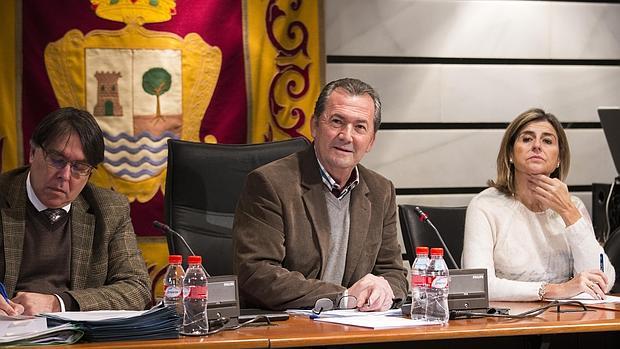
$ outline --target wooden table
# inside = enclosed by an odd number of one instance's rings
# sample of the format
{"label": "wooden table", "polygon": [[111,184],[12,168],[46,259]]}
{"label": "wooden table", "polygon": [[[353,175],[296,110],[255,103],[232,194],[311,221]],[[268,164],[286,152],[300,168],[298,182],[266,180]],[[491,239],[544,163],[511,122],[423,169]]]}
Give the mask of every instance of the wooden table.
{"label": "wooden table", "polygon": [[143,340],[129,341],[107,342],[83,343],[70,345],[50,346],[46,346],[41,348],[89,349],[107,349],[116,348],[139,349],[172,349],[181,348],[186,349],[201,348],[242,349],[269,348],[269,339],[263,334],[255,335],[248,333],[243,329],[235,331],[224,331],[209,337],[188,337],[182,336],[178,339],[156,340]]}
{"label": "wooden table", "polygon": [[[600,306],[609,310],[598,309],[584,312],[558,313],[550,310],[535,318],[513,320],[507,319],[487,318],[452,320],[448,324],[385,330],[377,330],[319,322],[300,316],[293,316],[287,321],[277,322],[275,326],[267,326],[244,328],[234,331],[225,331],[209,337],[183,337],[177,340],[137,341],[81,344],[63,347],[79,349],[85,348],[98,349],[119,347],[126,348],[275,348],[376,343],[423,341],[494,337],[543,335],[551,335],[571,333],[606,332],[620,331],[620,305],[611,304]],[[512,314],[539,306],[542,303],[494,303],[493,306],[510,308]]]}

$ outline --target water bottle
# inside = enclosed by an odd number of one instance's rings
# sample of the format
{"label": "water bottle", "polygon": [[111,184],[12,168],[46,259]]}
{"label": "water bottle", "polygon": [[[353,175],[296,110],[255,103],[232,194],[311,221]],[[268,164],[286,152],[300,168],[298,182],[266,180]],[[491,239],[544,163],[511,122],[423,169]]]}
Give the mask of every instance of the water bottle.
{"label": "water bottle", "polygon": [[443,248],[431,248],[430,253],[431,257],[427,271],[428,279],[428,283],[426,317],[427,321],[436,321],[444,324],[448,322],[449,318],[448,299],[449,287],[448,283],[449,279],[449,275],[448,268],[443,258]]}
{"label": "water bottle", "polygon": [[183,283],[183,296],[184,310],[182,334],[195,335],[204,335],[208,333],[207,305],[208,293],[207,277],[201,264],[202,260],[201,256],[188,256],[188,268]]}
{"label": "water bottle", "polygon": [[168,259],[169,264],[163,282],[163,302],[165,306],[175,309],[179,316],[183,316],[184,312],[183,297],[183,281],[185,273],[181,265],[182,261],[182,255],[170,255]]}
{"label": "water bottle", "polygon": [[418,320],[424,320],[426,317],[426,296],[428,284],[427,275],[427,271],[430,261],[428,256],[429,248],[420,246],[416,248],[416,256],[411,269],[411,284],[412,294],[411,315],[411,319]]}

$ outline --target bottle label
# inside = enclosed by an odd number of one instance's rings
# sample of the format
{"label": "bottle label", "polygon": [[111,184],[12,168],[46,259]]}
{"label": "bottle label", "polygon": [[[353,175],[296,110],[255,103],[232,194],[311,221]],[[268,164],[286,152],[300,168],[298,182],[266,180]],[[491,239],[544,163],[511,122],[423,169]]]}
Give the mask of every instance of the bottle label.
{"label": "bottle label", "polygon": [[206,286],[187,286],[183,287],[183,296],[184,298],[193,299],[208,299],[208,287]]}
{"label": "bottle label", "polygon": [[448,277],[446,276],[436,276],[432,277],[429,277],[431,287],[434,288],[443,289],[448,287]]}
{"label": "bottle label", "polygon": [[164,286],[164,297],[169,298],[176,298],[181,296],[183,291],[180,287],[172,286]]}
{"label": "bottle label", "polygon": [[427,277],[423,275],[412,275],[412,281],[411,279],[412,286],[420,286],[422,287],[427,286]]}

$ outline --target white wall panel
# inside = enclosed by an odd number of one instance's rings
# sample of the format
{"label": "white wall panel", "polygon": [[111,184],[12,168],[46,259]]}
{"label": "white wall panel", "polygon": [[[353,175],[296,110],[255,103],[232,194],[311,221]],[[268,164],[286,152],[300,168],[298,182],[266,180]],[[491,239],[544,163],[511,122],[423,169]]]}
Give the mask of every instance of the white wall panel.
{"label": "white wall panel", "polygon": [[520,113],[533,106],[541,107],[555,114],[562,122],[598,122],[597,106],[620,105],[620,66],[487,65],[442,65],[430,64],[408,65],[364,64],[328,64],[326,68],[327,81],[347,76],[359,78],[369,83],[379,91],[383,102],[383,122],[509,122]]}
{"label": "white wall panel", "polygon": [[620,50],[620,4],[565,3],[554,6],[550,12],[550,51],[554,58],[587,59],[619,59]]}
{"label": "white wall panel", "polygon": [[620,59],[620,35],[617,23],[620,22],[620,4],[599,4],[534,1],[520,1],[406,0],[364,0],[352,1],[333,0],[325,2],[326,54],[331,55],[411,56],[432,57],[455,57],[573,59]]}
{"label": "white wall panel", "polygon": [[509,122],[520,113],[533,106],[540,107],[553,113],[562,121],[599,121],[596,108],[602,105],[620,105],[620,66],[529,66],[525,65],[507,66],[459,66],[444,66],[442,75],[444,82],[442,89],[442,111],[446,117],[450,115],[454,118],[460,115],[468,119],[482,119],[479,121],[495,121],[499,116],[502,121]]}
{"label": "white wall panel", "polygon": [[[495,178],[495,162],[503,130],[383,130],[378,132],[374,147],[363,160],[364,165],[392,180],[397,188],[468,187],[483,187],[488,179]],[[571,149],[572,160],[571,169],[566,182],[570,185],[590,185],[594,182],[609,183],[615,178],[616,173],[602,129],[568,129],[567,133]]]}
{"label": "white wall panel", "polygon": [[[346,76],[357,77],[368,82],[378,90],[384,103],[383,121],[395,123],[466,123],[509,122],[518,114],[532,106],[540,107],[555,114],[562,122],[598,122],[596,107],[603,105],[620,105],[620,65],[580,65],[579,60],[620,60],[620,4],[552,1],[464,0],[324,0],[325,51],[327,55],[442,58],[563,59],[576,60],[573,65],[536,65],[496,64],[326,64],[326,81]],[[364,164],[392,179],[397,188],[444,188],[485,187],[486,180],[495,176],[495,159],[503,130],[380,130],[375,147],[364,159]],[[617,175],[601,129],[568,129],[572,152],[572,166],[568,181],[570,185],[589,185],[594,182],[607,184]],[[473,194],[438,194],[434,195],[399,195],[396,202],[443,206],[466,206]],[[574,193],[591,209],[591,194],[587,192]]]}

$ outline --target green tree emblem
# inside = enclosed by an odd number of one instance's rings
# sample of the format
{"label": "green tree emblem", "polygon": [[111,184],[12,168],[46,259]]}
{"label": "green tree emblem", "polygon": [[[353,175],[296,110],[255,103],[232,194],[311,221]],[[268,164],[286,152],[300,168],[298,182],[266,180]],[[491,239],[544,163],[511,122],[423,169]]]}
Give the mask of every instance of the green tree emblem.
{"label": "green tree emblem", "polygon": [[172,78],[170,74],[164,69],[159,67],[155,67],[150,69],[143,74],[142,81],[142,86],[145,92],[151,95],[156,96],[156,117],[161,117],[160,102],[160,96],[169,91],[171,86]]}

